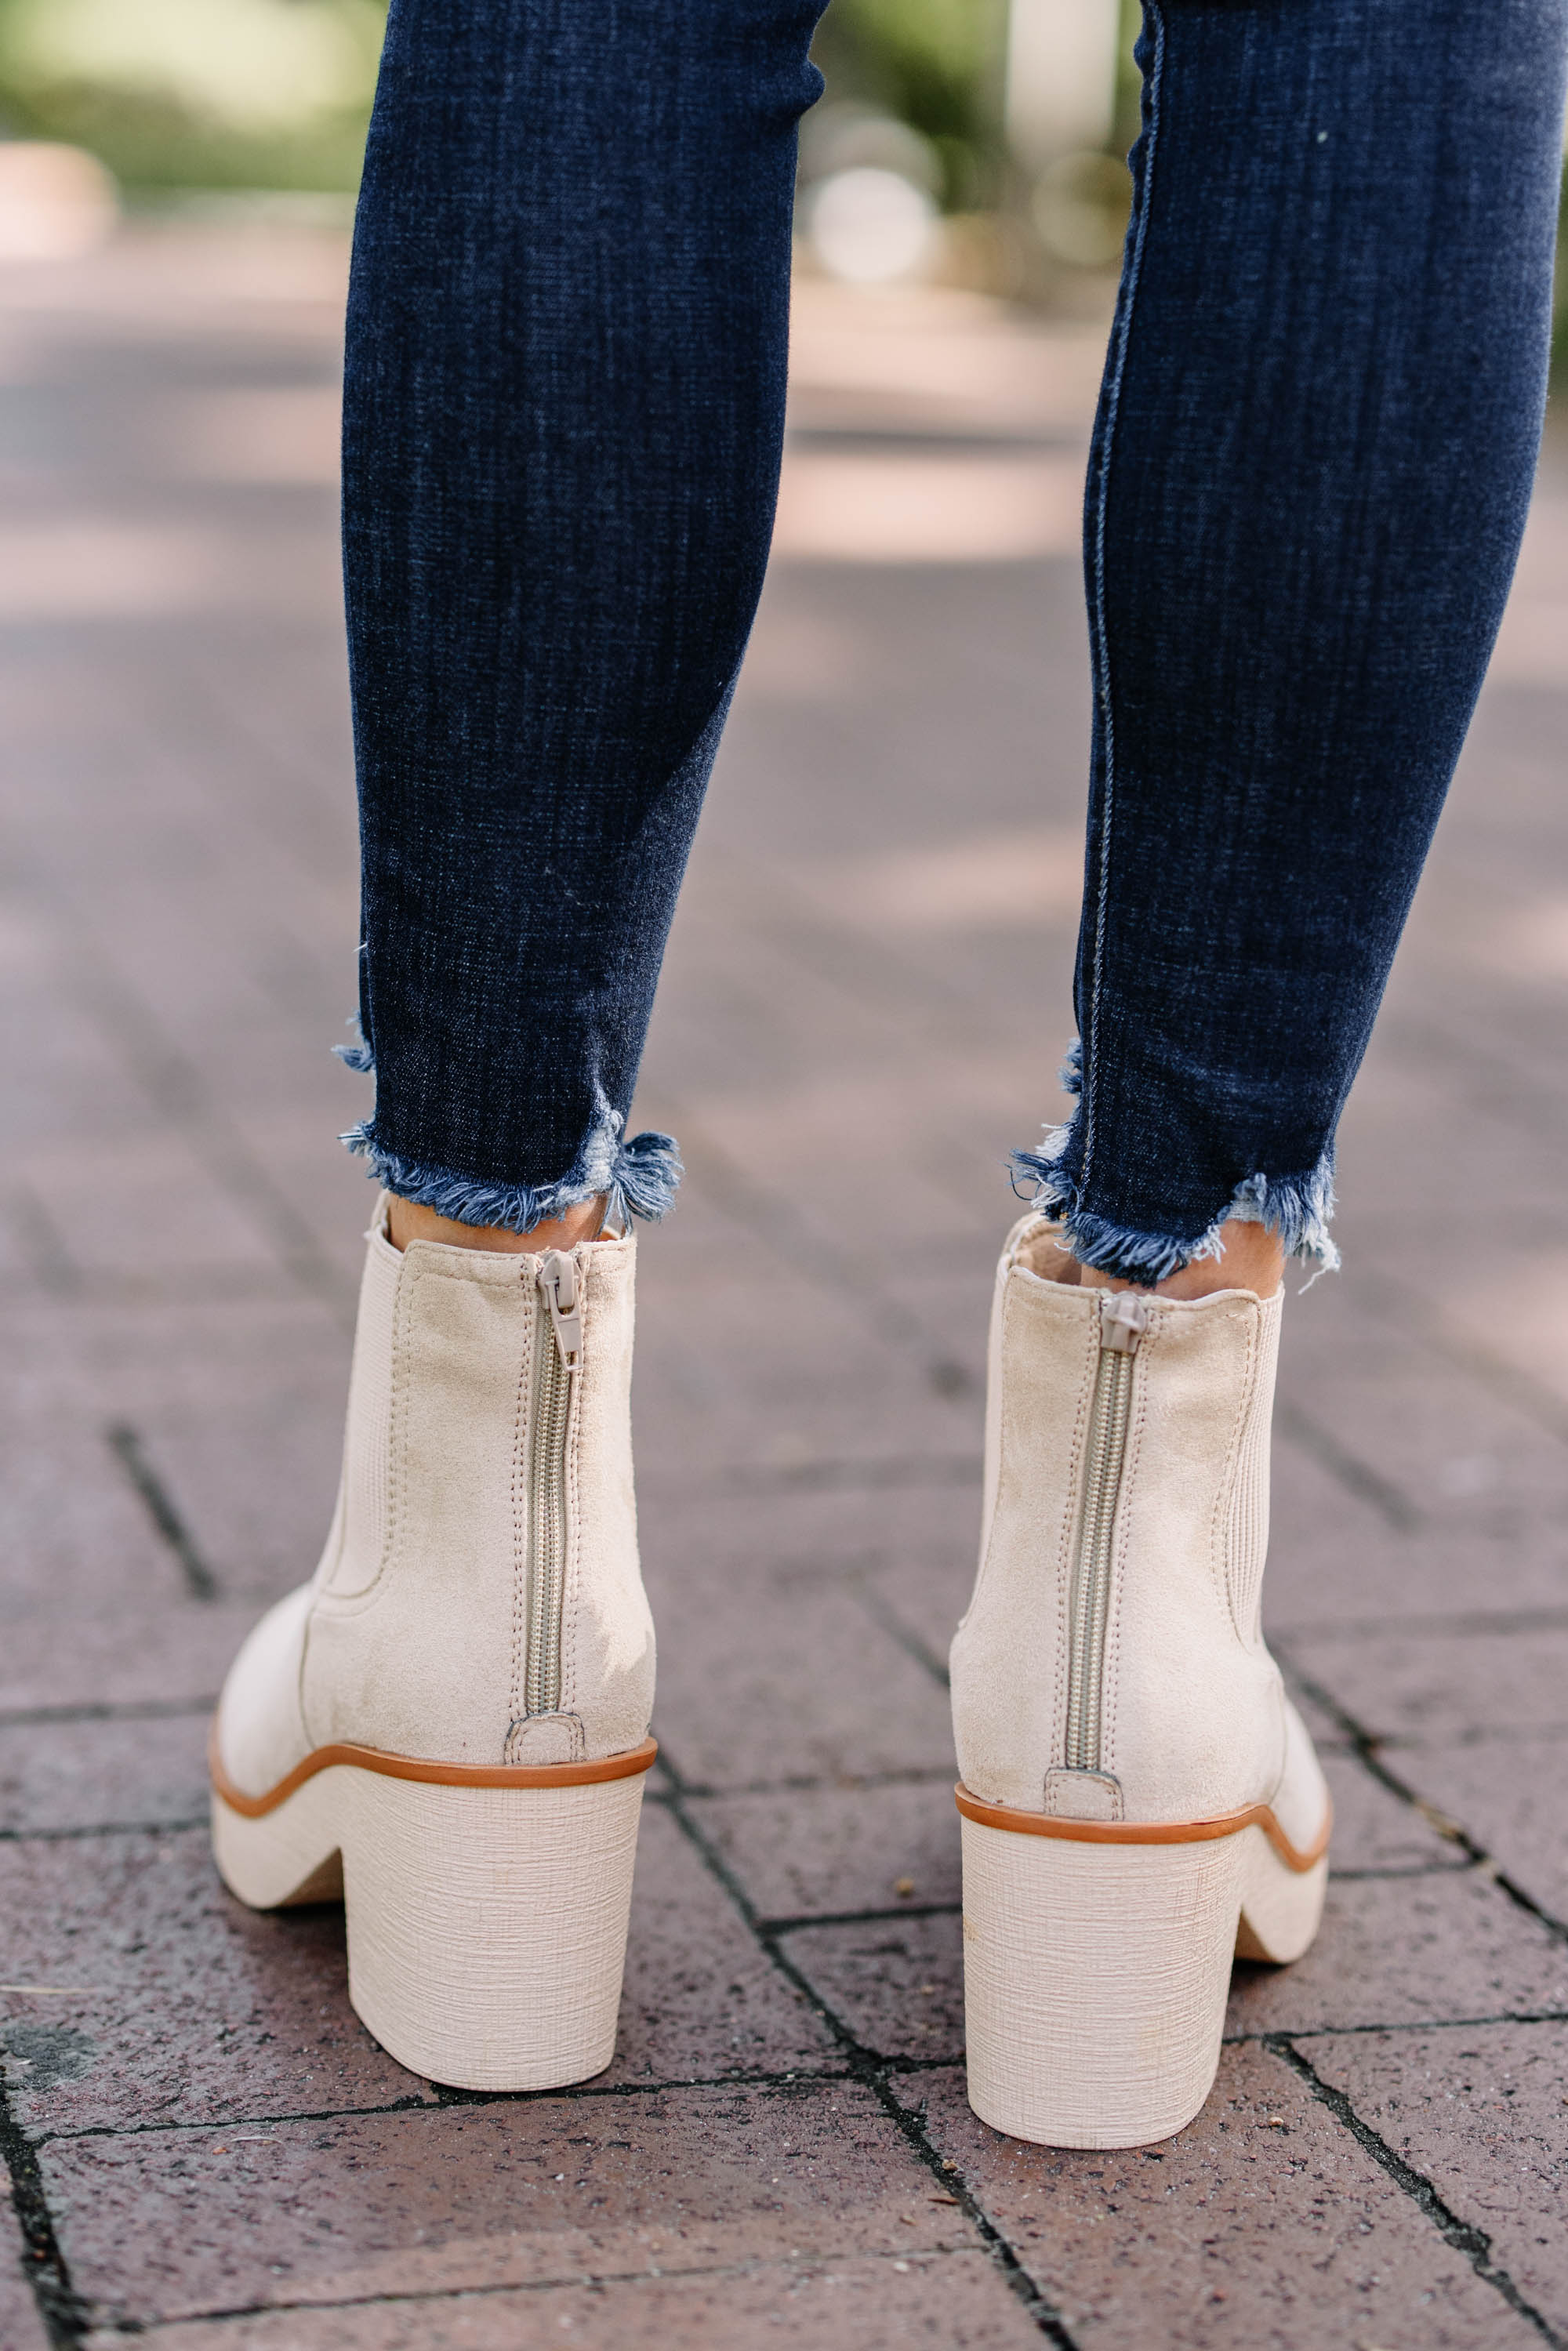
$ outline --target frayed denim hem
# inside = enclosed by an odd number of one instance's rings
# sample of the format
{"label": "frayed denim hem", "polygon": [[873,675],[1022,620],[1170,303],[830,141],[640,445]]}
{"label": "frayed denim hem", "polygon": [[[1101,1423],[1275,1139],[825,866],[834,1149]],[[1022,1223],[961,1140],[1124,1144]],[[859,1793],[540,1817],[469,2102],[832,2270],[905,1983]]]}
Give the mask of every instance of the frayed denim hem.
{"label": "frayed denim hem", "polygon": [[331,1052],[350,1069],[362,1074],[373,1073],[375,1065],[371,1049],[364,1038],[357,1014],[351,1014],[344,1024],[356,1031],[355,1041],[348,1044],[338,1044],[331,1047]]}
{"label": "frayed denim hem", "polygon": [[[658,1222],[671,1209],[685,1169],[674,1137],[651,1130],[622,1142],[624,1119],[598,1091],[595,1121],[567,1176],[542,1186],[491,1185],[385,1150],[376,1136],[373,1116],[340,1135],[340,1141],[367,1162],[367,1174],[387,1190],[459,1223],[526,1232],[586,1199],[605,1196],[607,1223],[627,1226],[632,1217]],[[355,1013],[345,1023],[355,1031],[355,1042],[332,1046],[333,1054],[356,1072],[373,1074],[376,1061]]]}
{"label": "frayed denim hem", "polygon": [[1042,1212],[1060,1218],[1066,1239],[1079,1262],[1151,1288],[1195,1260],[1223,1256],[1223,1228],[1228,1221],[1258,1222],[1279,1235],[1286,1255],[1315,1266],[1312,1279],[1340,1267],[1340,1254],[1327,1229],[1334,1207],[1332,1154],[1326,1152],[1316,1166],[1304,1174],[1277,1178],[1256,1173],[1239,1183],[1227,1209],[1194,1241],[1125,1228],[1081,1208],[1076,1176],[1064,1165],[1074,1133],[1074,1119],[1048,1132],[1040,1150],[1015,1152],[1009,1156],[1013,1188]]}
{"label": "frayed denim hem", "polygon": [[487,1184],[384,1150],[375,1136],[373,1119],[346,1133],[340,1140],[368,1162],[368,1174],[390,1191],[459,1223],[526,1232],[586,1199],[605,1196],[607,1222],[625,1226],[632,1217],[655,1222],[670,1210],[684,1170],[674,1138],[651,1130],[622,1142],[622,1114],[605,1108],[587,1139],[571,1171],[556,1182],[542,1186]]}

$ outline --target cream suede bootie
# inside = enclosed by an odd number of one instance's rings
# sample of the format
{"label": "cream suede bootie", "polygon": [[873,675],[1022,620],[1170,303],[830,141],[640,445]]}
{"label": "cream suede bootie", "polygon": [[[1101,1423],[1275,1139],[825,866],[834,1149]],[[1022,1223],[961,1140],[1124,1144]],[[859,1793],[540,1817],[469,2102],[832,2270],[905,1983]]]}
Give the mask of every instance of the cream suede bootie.
{"label": "cream suede bootie", "polygon": [[952,1648],[953,1708],[961,1779],[967,2064],[971,2105],[992,2126],[1026,2139],[1074,2147],[1134,2147],[1169,2136],[1194,2117],[1214,2081],[1233,1955],[1280,1961],[1299,1958],[1316,1933],[1326,1885],[1330,1800],[1310,1741],[1260,1634],[1260,1599],[1268,1530],[1270,1423],[1282,1300],[1228,1290],[1192,1303],[1062,1284],[1057,1228],[1037,1215],[1014,1228],[999,1265],[990,1339],[984,1527],[978,1583]]}
{"label": "cream suede bootie", "polygon": [[235,1895],[258,1908],[344,1895],[352,2005],[392,2056],[420,2074],[454,2085],[489,2089],[553,2087],[599,2072],[612,2055],[652,1703],[654,1645],[637,1557],[629,1416],[635,1244],[630,1237],[538,1254],[501,1254],[416,1241],[400,1254],[386,1238],[384,1197],[369,1240],[351,1377],[342,1479],[332,1530],[314,1579],[275,1607],[245,1643],[223,1690],[212,1738],[214,1842],[219,1869]]}

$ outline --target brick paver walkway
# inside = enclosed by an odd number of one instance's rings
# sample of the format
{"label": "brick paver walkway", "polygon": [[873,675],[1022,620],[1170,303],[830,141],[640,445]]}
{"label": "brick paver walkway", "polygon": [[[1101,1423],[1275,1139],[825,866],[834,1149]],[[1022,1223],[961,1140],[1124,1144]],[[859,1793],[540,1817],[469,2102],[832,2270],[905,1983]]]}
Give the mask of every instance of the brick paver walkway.
{"label": "brick paver walkway", "polygon": [[674,942],[640,1111],[681,1134],[691,1173],[678,1216],[645,1245],[637,1407],[646,1564],[660,1628],[662,1768],[648,1807],[618,2059],[577,2094],[485,2099],[411,2078],[372,2044],[347,2006],[338,1915],[247,1916],[219,1890],[204,1835],[203,1721],[240,1633],[314,1562],[332,1490],[366,1184],[331,1139],[366,1098],[326,1052],[350,1002],[356,884],[330,476],[340,240],[293,231],[188,226],[4,283],[0,653],[5,986],[0,1864],[6,2151],[21,2227],[0,2262],[0,2342],[302,2351],[524,2345],[1274,2346],[1398,2351],[1568,2341],[1568,1837],[1563,1834],[1568,1463],[1568,807],[1563,796],[1568,493],[1546,480],[1519,597],[1343,1148],[1344,1274],[1291,1306],[1286,1340],[1270,1620],[1322,1735],[1342,1821],[1325,1931],[1295,1970],[1239,1970],[1219,2086],[1200,2121],[1162,2148],[1099,2157],[1020,2147],[976,2123],[963,2099],[956,1821],[941,1659],[971,1575],[988,1279],[1010,1207],[998,1165],[1052,1106],[1074,917],[1086,703],[1072,533],[1095,336],[1026,329],[956,296],[868,302],[809,290],[779,558]]}

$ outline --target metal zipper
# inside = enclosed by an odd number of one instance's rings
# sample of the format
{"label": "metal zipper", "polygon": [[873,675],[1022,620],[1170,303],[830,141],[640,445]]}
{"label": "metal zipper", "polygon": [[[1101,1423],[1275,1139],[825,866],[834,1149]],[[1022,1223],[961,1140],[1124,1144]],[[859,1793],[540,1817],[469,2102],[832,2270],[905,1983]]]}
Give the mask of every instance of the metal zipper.
{"label": "metal zipper", "polygon": [[566,1546],[566,1458],[570,1427],[572,1382],[582,1363],[581,1276],[574,1256],[553,1249],[541,1252],[533,1263],[537,1311],[534,1351],[535,1378],[530,1446],[528,1579],[528,1628],[524,1701],[528,1716],[557,1712],[560,1705],[562,1625]]}
{"label": "metal zipper", "polygon": [[1068,1769],[1096,1772],[1101,1769],[1104,1653],[1112,1574],[1112,1540],[1125,1452],[1133,1385],[1133,1359],[1151,1312],[1147,1300],[1134,1291],[1107,1294],[1101,1309],[1100,1346],[1084,1469],[1084,1498],[1071,1594],[1068,1694],[1065,1762]]}

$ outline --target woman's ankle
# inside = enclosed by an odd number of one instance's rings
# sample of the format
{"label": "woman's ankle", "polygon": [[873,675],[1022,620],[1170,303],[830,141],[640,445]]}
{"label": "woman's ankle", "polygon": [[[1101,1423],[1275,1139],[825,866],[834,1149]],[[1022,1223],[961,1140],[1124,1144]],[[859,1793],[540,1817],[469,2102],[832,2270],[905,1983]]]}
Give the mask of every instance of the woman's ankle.
{"label": "woman's ankle", "polygon": [[[1231,1219],[1224,1226],[1219,1257],[1196,1259],[1151,1289],[1150,1295],[1190,1301],[1225,1290],[1245,1290],[1265,1299],[1274,1295],[1283,1280],[1284,1253],[1279,1234],[1255,1222]],[[1124,1290],[1139,1286],[1101,1270],[1075,1264],[1062,1278],[1076,1280],[1082,1287]]]}
{"label": "woman's ankle", "polygon": [[393,1195],[389,1204],[388,1238],[400,1251],[413,1240],[425,1240],[465,1249],[511,1253],[539,1252],[549,1249],[569,1249],[597,1236],[604,1220],[605,1202],[602,1196],[572,1205],[559,1217],[544,1221],[522,1234],[507,1228],[473,1226],[444,1217],[427,1207]]}

